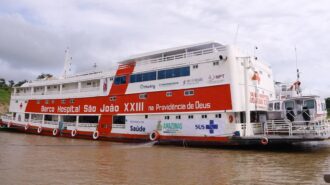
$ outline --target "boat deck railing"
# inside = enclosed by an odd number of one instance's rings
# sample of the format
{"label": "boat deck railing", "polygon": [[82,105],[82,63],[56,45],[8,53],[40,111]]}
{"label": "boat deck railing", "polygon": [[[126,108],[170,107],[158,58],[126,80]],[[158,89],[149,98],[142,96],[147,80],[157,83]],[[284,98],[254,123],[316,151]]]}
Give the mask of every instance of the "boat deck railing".
{"label": "boat deck railing", "polygon": [[171,61],[187,58],[193,57],[196,56],[205,55],[225,50],[225,47],[223,46],[218,46],[220,47],[209,48],[193,51],[177,54],[155,58],[138,60],[137,65],[144,65],[156,63],[160,62]]}
{"label": "boat deck railing", "polygon": [[264,131],[264,134],[269,135],[285,135],[292,136],[296,135],[307,136],[323,136],[330,135],[330,124],[329,120],[321,120],[312,122],[310,121],[294,121],[292,122],[288,120],[270,120],[265,123],[263,127]]}

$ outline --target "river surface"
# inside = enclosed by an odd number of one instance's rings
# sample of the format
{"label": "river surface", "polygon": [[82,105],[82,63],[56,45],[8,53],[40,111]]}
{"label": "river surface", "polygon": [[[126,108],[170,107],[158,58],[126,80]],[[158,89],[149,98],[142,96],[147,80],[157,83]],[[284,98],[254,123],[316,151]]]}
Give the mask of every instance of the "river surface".
{"label": "river surface", "polygon": [[298,149],[273,150],[261,151],[256,149],[251,150],[216,149],[173,147],[175,146],[155,146],[151,143],[145,144],[129,144],[53,137],[4,132],[0,132],[0,185],[13,184],[17,185],[38,184],[151,184],[199,184],[203,185],[218,184],[324,184],[323,175],[330,174],[330,141],[316,146],[316,142]]}

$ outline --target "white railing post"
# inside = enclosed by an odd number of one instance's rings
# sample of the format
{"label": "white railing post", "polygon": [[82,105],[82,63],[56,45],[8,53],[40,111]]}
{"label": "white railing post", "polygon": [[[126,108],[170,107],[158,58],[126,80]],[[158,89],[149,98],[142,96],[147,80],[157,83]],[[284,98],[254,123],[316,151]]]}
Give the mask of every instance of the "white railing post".
{"label": "white railing post", "polygon": [[45,123],[45,115],[43,113],[42,118],[42,120],[41,125],[42,127]]}
{"label": "white railing post", "polygon": [[291,122],[289,122],[289,136],[292,136],[292,130],[293,132],[292,126],[293,128],[293,123]]}
{"label": "white railing post", "polygon": [[76,116],[76,118],[75,129],[77,129],[79,124],[79,116]]}
{"label": "white railing post", "polygon": [[61,95],[63,91],[63,84],[60,84],[60,93],[59,91],[60,95]]}
{"label": "white railing post", "polygon": [[81,82],[78,82],[78,92],[81,92]]}

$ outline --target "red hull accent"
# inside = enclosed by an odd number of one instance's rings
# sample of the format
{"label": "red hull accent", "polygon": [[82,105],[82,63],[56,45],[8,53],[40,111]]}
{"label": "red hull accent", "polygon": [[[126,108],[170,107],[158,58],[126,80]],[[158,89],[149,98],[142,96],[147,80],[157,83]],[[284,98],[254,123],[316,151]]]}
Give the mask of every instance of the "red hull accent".
{"label": "red hull accent", "polygon": [[[166,96],[167,91],[153,92],[147,93],[147,99],[140,99],[138,94],[130,94],[126,95],[124,94],[116,96],[116,101],[110,101],[108,96],[84,98],[76,98],[73,104],[69,100],[63,105],[60,99],[54,100],[54,103],[48,104],[47,105],[43,99],[39,105],[37,100],[29,100],[26,110],[26,112],[52,114],[95,114],[110,115],[119,114],[142,113],[153,113],[176,112],[216,111],[225,110],[231,110],[232,108],[230,89],[230,85],[223,85],[219,86],[215,86],[198,88],[194,89],[194,96],[184,96],[184,90],[174,90],[171,97]],[[117,107],[117,110],[106,110],[105,106]],[[93,110],[87,109],[88,105],[96,108]],[[58,108],[60,107],[69,108],[64,111]],[[175,108],[172,106],[178,106]]]}

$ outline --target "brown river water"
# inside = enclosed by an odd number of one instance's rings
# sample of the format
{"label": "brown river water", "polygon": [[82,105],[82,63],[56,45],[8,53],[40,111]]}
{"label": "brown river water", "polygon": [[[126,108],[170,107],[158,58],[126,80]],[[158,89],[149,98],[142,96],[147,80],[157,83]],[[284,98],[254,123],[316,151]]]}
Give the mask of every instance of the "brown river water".
{"label": "brown river water", "polygon": [[241,184],[324,184],[323,175],[330,174],[330,141],[319,144],[315,143],[292,149],[261,150],[255,149],[247,150],[225,149],[189,148],[170,146],[153,146],[153,143],[143,144],[131,144],[61,138],[33,135],[18,133],[0,132],[0,185],[14,184],[12,185],[43,184],[154,184]]}

